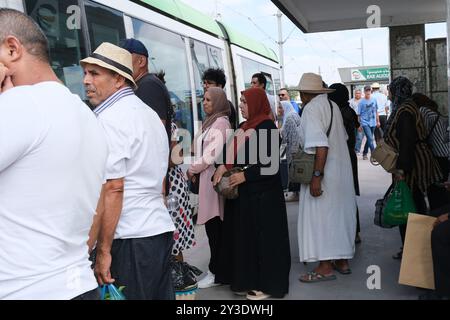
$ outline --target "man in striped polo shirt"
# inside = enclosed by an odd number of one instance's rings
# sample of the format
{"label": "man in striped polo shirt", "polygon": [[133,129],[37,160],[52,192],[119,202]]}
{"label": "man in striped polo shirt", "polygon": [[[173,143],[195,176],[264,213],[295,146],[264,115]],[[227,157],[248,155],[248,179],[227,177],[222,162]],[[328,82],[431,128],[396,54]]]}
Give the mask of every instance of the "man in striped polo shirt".
{"label": "man in striped polo shirt", "polygon": [[167,171],[169,153],[168,138],[163,125],[157,114],[135,95],[133,89],[136,85],[132,75],[132,56],[128,51],[109,43],[103,43],[91,56],[81,61],[85,73],[84,82],[88,99],[95,108],[95,113],[108,141],[109,155],[106,166],[106,182],[102,196],[100,209],[91,234],[90,247],[97,239],[95,272],[100,285],[114,283],[118,286],[125,286],[124,293],[127,299],[138,300],[165,300],[174,299],[169,260],[173,243],[174,226],[164,202],[162,191],[164,178]]}

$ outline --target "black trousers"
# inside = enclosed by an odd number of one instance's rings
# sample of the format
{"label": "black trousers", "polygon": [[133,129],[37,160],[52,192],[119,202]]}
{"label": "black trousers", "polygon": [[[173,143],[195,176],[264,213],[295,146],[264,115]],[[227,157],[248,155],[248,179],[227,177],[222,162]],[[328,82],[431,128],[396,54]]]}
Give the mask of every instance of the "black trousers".
{"label": "black trousers", "polygon": [[101,297],[100,290],[97,288],[93,290],[83,294],[79,296],[72,299],[72,300],[77,301],[93,301],[100,300]]}
{"label": "black trousers", "polygon": [[222,233],[223,223],[220,217],[216,217],[206,222],[205,227],[208,238],[210,248],[211,256],[209,266],[209,270],[215,275],[219,269],[219,259],[220,255],[219,255],[222,245],[221,246],[222,240]]}
{"label": "black trousers", "polygon": [[450,221],[445,221],[447,222],[442,223],[435,228],[432,233],[431,239],[434,270],[436,293],[443,296],[450,296]]}
{"label": "black trousers", "polygon": [[380,122],[380,128],[376,128],[374,133],[376,142],[378,142],[382,139],[383,139],[385,132],[387,121],[387,116],[383,115],[381,115],[379,116]]}
{"label": "black trousers", "polygon": [[111,252],[112,258],[111,272],[112,276],[116,281],[114,284],[118,287],[125,286],[123,292],[127,300],[175,300],[175,295],[172,280],[170,260],[173,244],[173,232],[166,233],[147,238],[125,239],[114,240],[112,246]]}

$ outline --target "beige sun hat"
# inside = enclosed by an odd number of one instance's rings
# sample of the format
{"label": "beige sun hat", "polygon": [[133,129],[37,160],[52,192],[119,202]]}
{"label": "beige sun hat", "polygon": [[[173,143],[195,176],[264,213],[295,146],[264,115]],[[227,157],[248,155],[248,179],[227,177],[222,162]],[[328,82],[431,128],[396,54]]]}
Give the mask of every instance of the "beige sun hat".
{"label": "beige sun hat", "polygon": [[298,86],[298,87],[295,89],[301,92],[308,93],[317,94],[330,93],[335,91],[334,89],[330,89],[326,88],[323,87],[323,81],[321,76],[313,73],[305,73],[302,77]]}
{"label": "beige sun hat", "polygon": [[381,87],[379,83],[375,82],[377,83],[373,83],[371,87],[373,88],[371,89],[380,89],[380,87]]}
{"label": "beige sun hat", "polygon": [[124,77],[132,82],[136,89],[136,84],[133,77],[132,55],[128,51],[110,43],[104,42],[87,58],[80,61],[80,63],[83,67],[86,64],[93,64],[113,71]]}

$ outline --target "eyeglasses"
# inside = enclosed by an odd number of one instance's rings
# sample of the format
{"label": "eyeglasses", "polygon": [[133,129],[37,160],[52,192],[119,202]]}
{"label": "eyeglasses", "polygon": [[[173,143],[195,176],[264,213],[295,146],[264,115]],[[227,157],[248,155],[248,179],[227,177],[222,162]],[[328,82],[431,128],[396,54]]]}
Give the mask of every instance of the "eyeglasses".
{"label": "eyeglasses", "polygon": [[277,96],[282,97],[286,96],[286,94],[280,94]]}

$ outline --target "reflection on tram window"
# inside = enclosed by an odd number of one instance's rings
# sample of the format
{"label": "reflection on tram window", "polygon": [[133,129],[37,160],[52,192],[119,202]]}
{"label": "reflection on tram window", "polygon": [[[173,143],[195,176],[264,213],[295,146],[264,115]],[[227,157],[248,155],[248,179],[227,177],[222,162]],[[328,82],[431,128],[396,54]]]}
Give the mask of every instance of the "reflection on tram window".
{"label": "reflection on tram window", "polygon": [[82,82],[83,72],[78,62],[85,57],[85,46],[82,35],[82,30],[70,30],[67,26],[68,15],[66,11],[69,6],[78,4],[78,0],[26,0],[25,3],[26,12],[35,20],[44,32],[48,39],[50,52],[51,66],[60,80],[74,93],[79,95],[84,98],[85,94]]}
{"label": "reflection on tram window", "polygon": [[103,42],[109,42],[113,44],[118,45],[121,39],[126,38],[123,16],[121,12],[103,6],[92,2],[86,2],[85,7],[88,26],[92,52]]}
{"label": "reflection on tram window", "polygon": [[[144,43],[149,52],[149,72],[156,73],[163,70],[165,74],[166,85],[169,91],[175,113],[174,118],[178,127],[189,131],[193,138],[193,121],[191,91],[188,69],[186,50],[184,39],[181,35],[176,34],[136,19],[133,19],[133,25],[135,37]],[[185,142],[190,145],[190,140]]]}
{"label": "reflection on tram window", "polygon": [[191,39],[190,42],[191,53],[193,62],[194,75],[195,79],[195,88],[197,105],[198,117],[198,121],[205,121],[206,115],[203,109],[203,96],[204,94],[202,76],[205,71],[210,68],[219,68],[223,69],[223,64],[222,53],[221,49],[207,45],[201,42]]}

